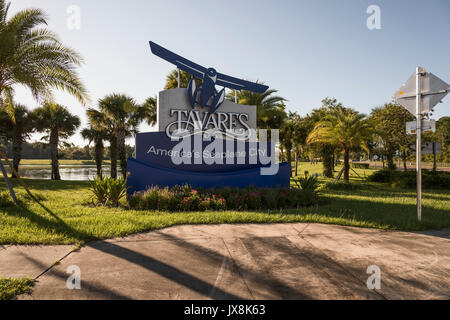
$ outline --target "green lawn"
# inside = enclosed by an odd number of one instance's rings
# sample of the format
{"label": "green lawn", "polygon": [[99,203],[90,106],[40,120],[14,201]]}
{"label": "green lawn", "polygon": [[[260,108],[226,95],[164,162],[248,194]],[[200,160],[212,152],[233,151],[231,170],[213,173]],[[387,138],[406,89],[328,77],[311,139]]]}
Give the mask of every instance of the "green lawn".
{"label": "green lawn", "polygon": [[[17,182],[12,181],[22,203],[22,208],[11,204],[3,179],[0,183],[0,244],[82,244],[90,240],[109,238],[182,224],[252,223],[297,222],[315,222],[364,227],[400,230],[413,230],[438,229],[450,226],[450,190],[425,190],[423,196],[423,222],[419,223],[416,217],[416,197],[415,190],[405,190],[393,189],[386,185],[366,183],[353,172],[350,187],[341,187],[334,189],[326,186],[332,179],[319,178],[322,184],[320,193],[324,203],[315,207],[277,211],[255,212],[237,212],[233,211],[213,212],[176,213],[128,210],[123,208],[92,207],[88,205],[89,197],[88,182],[71,181],[25,180],[35,196],[40,200],[39,204],[31,200]],[[30,291],[33,281],[29,279],[0,279],[0,299],[10,299],[20,294]],[[300,163],[299,174],[303,174],[306,169],[311,174],[319,173],[323,170],[321,164],[312,165],[308,163]],[[361,177],[370,175],[375,169],[355,169]]]}
{"label": "green lawn", "polygon": [[[253,223],[296,222],[314,222],[398,230],[411,230],[438,229],[450,226],[450,190],[424,190],[423,199],[423,221],[419,223],[416,216],[416,197],[415,190],[405,190],[393,189],[385,185],[365,182],[363,179],[378,169],[354,169],[357,173],[351,172],[351,187],[330,188],[325,185],[333,179],[320,178],[322,185],[320,193],[324,203],[315,207],[277,211],[253,212],[238,212],[234,211],[218,212],[171,213],[167,212],[136,211],[119,208],[92,207],[87,204],[89,200],[88,182],[35,180],[25,179],[26,183],[39,200],[39,204],[31,200],[17,182],[12,181],[22,203],[22,207],[17,207],[10,202],[4,181],[0,179],[0,244],[82,244],[88,241],[126,235],[181,224]],[[33,280],[27,278],[21,279],[10,279],[0,278],[0,300],[12,299],[18,295],[31,291]],[[322,174],[322,164],[299,163],[298,174],[303,175],[306,170],[311,174]],[[61,165],[95,165],[95,161],[81,160],[60,160]],[[22,160],[20,164],[35,165],[50,165],[50,160]],[[335,175],[342,168],[337,166]]]}
{"label": "green lawn", "polygon": [[30,292],[34,281],[28,278],[20,279],[10,279],[0,278],[0,300],[9,300],[21,294],[25,293]]}
{"label": "green lawn", "polygon": [[[87,203],[89,199],[88,182],[71,181],[25,180],[32,191],[40,200],[40,204],[33,202],[18,185],[17,180],[13,182],[23,204],[22,208],[9,203],[4,182],[0,181],[0,220],[0,244],[79,244],[90,240],[110,238],[174,225],[187,224],[304,222],[315,222],[399,230],[414,230],[435,229],[450,227],[450,190],[424,190],[423,211],[423,220],[421,224],[416,219],[415,190],[398,190],[383,185],[363,182],[353,174],[351,184],[354,188],[347,190],[333,190],[325,188],[321,189],[321,196],[325,203],[314,207],[280,211],[240,212],[235,211],[179,213],[128,210],[124,208],[90,207]],[[313,165],[301,163],[300,172],[307,170],[311,173],[321,172],[321,164]],[[360,175],[369,174],[374,170],[358,169]],[[331,181],[321,178],[322,183]]]}

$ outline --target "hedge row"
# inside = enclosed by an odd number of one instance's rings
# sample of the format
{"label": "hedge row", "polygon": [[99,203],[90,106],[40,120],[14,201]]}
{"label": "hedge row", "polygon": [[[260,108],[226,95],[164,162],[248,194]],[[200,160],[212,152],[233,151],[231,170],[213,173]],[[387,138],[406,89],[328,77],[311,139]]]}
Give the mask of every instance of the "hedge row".
{"label": "hedge row", "polygon": [[[393,187],[408,188],[412,188],[416,187],[417,182],[417,178],[416,171],[399,171],[384,169],[377,171],[368,177],[369,181],[377,182],[390,183]],[[424,188],[439,189],[450,189],[450,172],[435,172],[424,170],[422,173],[422,185]]]}
{"label": "hedge row", "polygon": [[247,188],[245,189],[232,188],[214,189],[194,189],[189,186],[176,186],[172,188],[163,188],[153,187],[144,192],[140,192],[135,194],[129,198],[129,204],[132,209],[143,210],[184,211],[228,210],[235,210],[239,211],[246,210],[273,209],[294,208],[316,204],[318,200],[316,192],[311,190],[303,190],[298,188],[282,189]]}

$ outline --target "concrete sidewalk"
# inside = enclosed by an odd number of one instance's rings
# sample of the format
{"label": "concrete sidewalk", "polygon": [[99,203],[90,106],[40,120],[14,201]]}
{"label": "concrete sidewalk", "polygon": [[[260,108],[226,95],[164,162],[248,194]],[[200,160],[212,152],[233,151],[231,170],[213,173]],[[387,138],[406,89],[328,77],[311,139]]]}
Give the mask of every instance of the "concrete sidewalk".
{"label": "concrete sidewalk", "polygon": [[[89,243],[78,251],[71,252],[73,246],[0,246],[0,277],[18,277],[29,276],[37,279],[32,295],[22,295],[18,299],[450,299],[450,229],[435,232],[413,233],[386,231],[329,225],[296,223],[292,224],[248,225],[200,225],[179,226],[126,237]],[[77,265],[81,271],[81,290],[69,290],[66,285],[68,266]],[[368,290],[366,283],[368,278],[367,267],[377,265],[381,271],[381,290]]]}

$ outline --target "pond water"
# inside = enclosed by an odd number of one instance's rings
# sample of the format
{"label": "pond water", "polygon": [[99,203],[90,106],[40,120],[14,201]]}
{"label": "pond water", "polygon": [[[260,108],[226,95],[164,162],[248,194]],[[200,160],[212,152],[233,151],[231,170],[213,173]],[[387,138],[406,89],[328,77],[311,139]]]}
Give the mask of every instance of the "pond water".
{"label": "pond water", "polygon": [[[96,176],[96,165],[60,165],[59,169],[62,180],[79,181],[85,181],[94,179]],[[19,175],[24,178],[43,179],[51,179],[51,165],[19,165]],[[110,176],[110,166],[103,166],[103,176]],[[6,165],[6,171],[10,174],[10,169]],[[119,166],[117,170],[119,176],[121,176]]]}

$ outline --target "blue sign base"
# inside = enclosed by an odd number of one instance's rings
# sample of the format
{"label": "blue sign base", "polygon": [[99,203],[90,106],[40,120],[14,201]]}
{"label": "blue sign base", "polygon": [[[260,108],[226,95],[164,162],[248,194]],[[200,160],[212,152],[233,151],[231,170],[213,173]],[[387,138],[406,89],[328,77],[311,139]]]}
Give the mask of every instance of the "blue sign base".
{"label": "blue sign base", "polygon": [[[128,195],[132,195],[136,192],[144,191],[153,186],[166,187],[172,187],[176,185],[189,185],[193,187],[213,188],[234,187],[244,188],[250,186],[265,188],[273,188],[277,187],[288,188],[290,184],[290,176],[291,168],[289,163],[280,163],[277,174],[272,175],[261,175],[261,168],[269,166],[261,163],[259,159],[251,164],[249,156],[259,145],[252,145],[246,141],[244,148],[244,154],[239,165],[236,157],[239,153],[233,153],[233,164],[208,164],[204,163],[198,164],[185,164],[175,165],[170,157],[171,152],[179,142],[173,141],[166,136],[165,132],[137,133],[136,140],[136,159],[132,158],[128,159],[127,170],[129,174],[127,179]],[[216,142],[225,149],[226,141],[220,139]],[[202,150],[211,142],[205,141],[201,143]],[[191,137],[191,145],[194,146],[194,137]],[[236,148],[230,151],[237,151]]]}
{"label": "blue sign base", "polygon": [[153,186],[170,187],[187,184],[193,187],[213,188],[234,187],[243,188],[251,186],[263,188],[276,188],[274,187],[288,188],[290,183],[290,178],[291,166],[288,162],[280,163],[278,173],[274,175],[261,175],[260,168],[222,172],[199,172],[170,169],[157,166],[141,162],[133,158],[128,159],[127,170],[129,174],[127,181],[128,193],[130,195],[140,191],[144,191]]}

